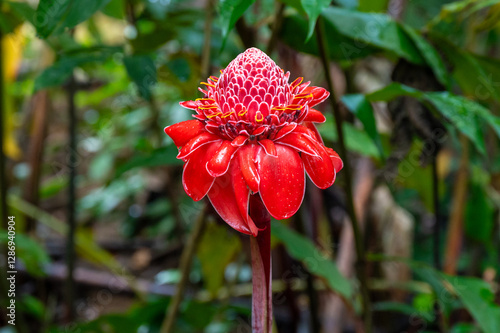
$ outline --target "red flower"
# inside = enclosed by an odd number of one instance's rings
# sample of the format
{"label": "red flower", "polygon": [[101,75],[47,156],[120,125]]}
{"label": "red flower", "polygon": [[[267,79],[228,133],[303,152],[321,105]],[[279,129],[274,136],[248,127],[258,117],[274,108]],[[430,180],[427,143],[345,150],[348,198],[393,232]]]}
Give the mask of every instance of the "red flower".
{"label": "red flower", "polygon": [[259,230],[247,212],[251,194],[259,193],[264,205],[271,215],[277,219],[285,219],[296,213],[302,203],[305,187],[305,170],[315,185],[322,189],[327,188],[334,183],[337,172],[342,169],[343,163],[336,152],[324,146],[322,139],[313,122],[325,122],[323,114],[312,108],[329,97],[329,92],[320,87],[309,87],[309,82],[302,83],[303,77],[288,84],[289,76],[264,53],[257,48],[250,48],[231,62],[219,77],[212,76],[204,83],[206,90],[199,88],[205,98],[179,103],[184,107],[196,111],[195,120],[190,120],[166,127],[165,131],[180,149],[178,158],[184,160],[183,185],[186,192],[194,201],[201,200],[207,193],[212,204],[221,217],[232,227],[238,231],[256,236]]}

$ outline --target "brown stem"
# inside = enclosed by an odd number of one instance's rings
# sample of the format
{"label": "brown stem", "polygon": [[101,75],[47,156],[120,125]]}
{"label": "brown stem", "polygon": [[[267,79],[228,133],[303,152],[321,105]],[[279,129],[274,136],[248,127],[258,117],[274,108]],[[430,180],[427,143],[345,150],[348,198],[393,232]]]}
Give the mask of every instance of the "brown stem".
{"label": "brown stem", "polygon": [[[31,172],[26,182],[24,189],[24,199],[28,202],[36,206],[38,206],[39,197],[38,196],[41,170],[41,166],[43,159],[43,152],[47,126],[49,103],[49,96],[47,91],[40,91],[34,95],[31,102],[32,108],[32,120],[33,134],[30,139],[29,149],[27,158]],[[26,228],[27,233],[33,232],[36,228],[35,219],[27,217]]]}
{"label": "brown stem", "polygon": [[75,80],[72,74],[67,88],[68,110],[69,158],[68,169],[69,169],[67,215],[67,220],[68,228],[66,242],[66,256],[65,258],[68,270],[67,271],[66,287],[65,291],[67,316],[66,317],[67,322],[74,321],[74,314],[75,284],[73,275],[75,264],[75,249],[76,215],[76,166],[77,162],[76,139],[76,125],[77,121],[76,116],[75,100],[76,89]]}
{"label": "brown stem", "polygon": [[254,31],[252,27],[248,26],[246,22],[242,16],[241,18],[237,20],[235,24],[235,28],[238,33],[243,44],[247,49],[252,47],[256,45],[255,31]]}
{"label": "brown stem", "polygon": [[461,246],[463,233],[463,213],[466,201],[468,182],[469,147],[467,138],[463,135],[461,135],[462,156],[461,157],[453,194],[452,208],[447,236],[445,255],[444,272],[452,275],[456,274],[457,264]]}
{"label": "brown stem", "polygon": [[437,157],[435,154],[432,161],[432,191],[434,214],[434,223],[433,246],[433,253],[434,265],[437,270],[441,270],[440,244],[441,234],[441,226],[439,212],[439,193],[438,189],[439,181],[437,171]]}
{"label": "brown stem", "polygon": [[330,63],[328,54],[327,45],[322,18],[319,17],[316,27],[316,35],[324,72],[326,79],[328,88],[331,92],[332,103],[331,101],[332,111],[335,118],[335,124],[339,142],[340,153],[344,163],[343,173],[345,182],[345,190],[347,203],[347,207],[351,222],[354,236],[357,258],[356,269],[357,267],[357,275],[360,285],[363,308],[363,318],[365,333],[370,333],[372,328],[371,304],[370,303],[368,288],[368,278],[366,275],[366,258],[363,239],[359,226],[354,207],[352,188],[352,178],[349,160],[345,143],[345,139],[343,129],[343,119],[339,108],[339,104],[335,94],[335,89],[330,72]]}
{"label": "brown stem", "polygon": [[184,296],[184,291],[187,285],[189,275],[193,258],[204,228],[206,219],[206,206],[200,213],[196,221],[187,244],[186,245],[182,253],[180,261],[180,267],[181,279],[178,284],[175,294],[170,303],[167,309],[166,316],[160,329],[160,333],[167,333],[174,332],[173,330],[175,322],[179,309],[179,308]]}

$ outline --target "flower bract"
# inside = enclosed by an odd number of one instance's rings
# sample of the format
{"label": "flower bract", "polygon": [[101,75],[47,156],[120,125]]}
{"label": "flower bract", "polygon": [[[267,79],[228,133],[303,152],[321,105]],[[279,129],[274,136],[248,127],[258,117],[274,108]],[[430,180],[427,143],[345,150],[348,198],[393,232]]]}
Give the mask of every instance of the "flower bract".
{"label": "flower bract", "polygon": [[232,227],[238,231],[256,236],[259,230],[248,213],[250,195],[259,195],[268,212],[276,219],[287,219],[298,211],[304,197],[306,172],[314,184],[323,190],[334,184],[336,173],[343,168],[343,162],[334,150],[325,146],[321,137],[314,124],[324,122],[324,114],[313,108],[329,96],[329,92],[323,88],[313,86],[299,78],[289,83],[289,72],[285,72],[265,53],[255,48],[250,48],[233,60],[221,73],[219,77],[210,76],[200,89],[204,96],[193,101],[180,102],[181,106],[195,111],[194,119],[182,122],[166,127],[165,131],[179,148],[178,158],[185,162],[182,179],[184,190],[195,201],[201,200],[206,194],[220,216]]}

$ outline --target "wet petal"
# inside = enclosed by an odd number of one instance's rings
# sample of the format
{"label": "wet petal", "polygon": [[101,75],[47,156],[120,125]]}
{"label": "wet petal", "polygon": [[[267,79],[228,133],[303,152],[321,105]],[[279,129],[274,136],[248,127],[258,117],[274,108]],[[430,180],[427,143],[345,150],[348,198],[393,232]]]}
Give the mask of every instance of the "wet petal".
{"label": "wet petal", "polygon": [[177,147],[181,147],[188,143],[192,139],[196,136],[202,133],[204,126],[202,122],[198,120],[188,120],[164,128],[165,133],[171,137]]}
{"label": "wet petal", "polygon": [[307,113],[307,114],[303,120],[304,121],[322,123],[324,123],[326,120],[325,116],[320,112],[314,109],[312,109],[310,108]]}
{"label": "wet petal", "polygon": [[282,128],[279,130],[274,139],[275,140],[277,140],[285,136],[293,131],[294,131],[297,126],[297,124],[296,123],[292,123],[287,125],[286,125]]}
{"label": "wet petal", "polygon": [[237,161],[236,163],[232,163],[231,170],[223,176],[216,179],[215,183],[209,191],[208,196],[214,208],[224,221],[236,230],[246,234],[256,235],[258,231],[253,222],[248,215],[248,202],[250,193],[246,185],[241,172],[238,172],[239,166]]}
{"label": "wet petal", "polygon": [[316,87],[312,86],[314,87],[309,87],[303,90],[302,93],[311,94],[313,95],[313,97],[311,101],[307,104],[311,107],[312,107],[322,102],[327,98],[329,97],[330,93],[325,89],[321,87]]}
{"label": "wet petal", "polygon": [[243,135],[239,135],[239,136],[235,138],[232,142],[232,145],[235,146],[240,147],[246,143],[248,139],[248,136]]}
{"label": "wet petal", "polygon": [[207,172],[214,177],[218,177],[221,176],[227,172],[230,163],[235,153],[239,147],[231,145],[232,142],[228,140],[224,140],[222,144],[212,157],[206,165]]}
{"label": "wet petal", "polygon": [[272,141],[268,139],[263,139],[265,140],[260,140],[258,141],[259,145],[263,147],[266,153],[267,154],[272,156],[274,157],[278,156],[276,154],[276,149],[274,144],[273,141]]}
{"label": "wet petal", "polygon": [[197,201],[201,200],[208,192],[214,182],[214,178],[209,174],[204,166],[212,156],[214,152],[218,149],[221,144],[219,141],[214,143],[208,144],[201,147],[195,151],[190,155],[189,159],[185,165],[182,177],[182,181],[185,192],[194,200]]}
{"label": "wet petal", "polygon": [[303,125],[304,126],[309,130],[313,138],[315,137],[316,139],[319,143],[324,144],[324,142],[319,132],[314,124],[310,122],[304,122]]}
{"label": "wet petal", "polygon": [[322,189],[328,188],[334,183],[336,175],[336,171],[332,162],[332,160],[327,151],[323,146],[318,143],[315,143],[317,151],[319,152],[319,156],[313,156],[304,154],[302,157],[306,171],[313,183],[318,187]]}
{"label": "wet petal", "polygon": [[330,157],[337,173],[338,172],[343,168],[343,162],[341,158],[339,156],[332,148],[327,148],[326,146],[326,150]]}
{"label": "wet petal", "polygon": [[182,159],[184,159],[194,152],[196,150],[202,146],[211,142],[220,141],[222,141],[220,137],[216,135],[206,132],[202,132],[202,133],[197,136],[196,136],[190,140],[187,144],[185,144],[179,152],[177,158]]}
{"label": "wet petal", "polygon": [[315,145],[315,141],[308,136],[300,133],[292,132],[286,136],[276,141],[276,143],[282,144],[293,148],[306,154],[315,156],[319,156],[319,151],[318,153],[317,148]]}
{"label": "wet petal", "polygon": [[276,143],[277,158],[268,155],[264,155],[258,166],[260,178],[259,192],[266,207],[270,214],[277,219],[285,219],[293,215],[299,208],[303,200],[305,187],[305,177],[303,163],[298,153],[290,148]]}
{"label": "wet petal", "polygon": [[254,157],[256,156],[256,149],[263,149],[255,145],[246,145],[240,149],[237,153],[242,175],[251,191],[255,193],[258,192],[260,179],[258,172],[257,167],[254,161]]}

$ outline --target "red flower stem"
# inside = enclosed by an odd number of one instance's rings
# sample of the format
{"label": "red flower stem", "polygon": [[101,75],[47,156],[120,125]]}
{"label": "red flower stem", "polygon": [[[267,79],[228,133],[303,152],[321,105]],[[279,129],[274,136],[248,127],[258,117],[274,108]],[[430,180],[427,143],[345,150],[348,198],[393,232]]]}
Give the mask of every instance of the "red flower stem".
{"label": "red flower stem", "polygon": [[321,16],[316,23],[316,34],[319,51],[329,91],[331,91],[332,107],[333,114],[335,118],[335,124],[338,136],[340,151],[344,164],[343,172],[344,176],[347,207],[351,222],[355,241],[355,245],[357,257],[356,271],[360,286],[363,308],[363,313],[364,333],[370,333],[372,330],[372,325],[371,304],[368,289],[368,277],[366,273],[366,256],[363,241],[363,236],[360,230],[358,221],[355,213],[352,188],[352,178],[350,164],[345,143],[343,128],[343,119],[340,112],[339,106],[339,102],[335,95],[335,89],[330,72],[330,62],[328,54],[327,46],[324,30],[324,24]]}
{"label": "red flower stem", "polygon": [[264,230],[259,231],[258,235],[255,237],[250,236],[252,271],[252,283],[253,287],[252,296],[252,329],[253,333],[271,333],[272,329],[272,300],[271,277],[271,246],[270,241],[271,237],[270,216],[259,197],[252,196],[250,200],[250,215],[257,227]]}

